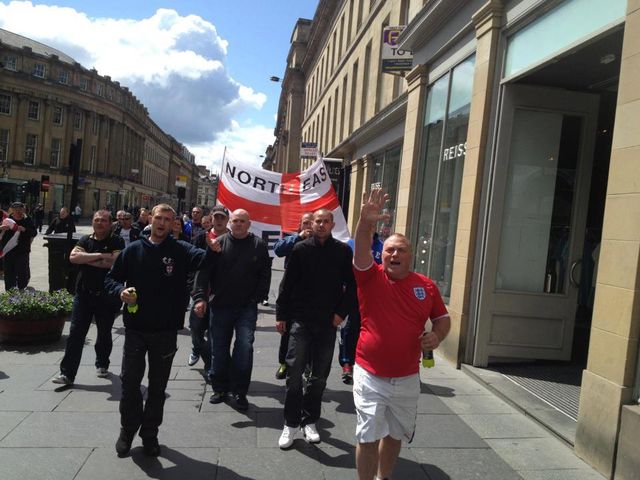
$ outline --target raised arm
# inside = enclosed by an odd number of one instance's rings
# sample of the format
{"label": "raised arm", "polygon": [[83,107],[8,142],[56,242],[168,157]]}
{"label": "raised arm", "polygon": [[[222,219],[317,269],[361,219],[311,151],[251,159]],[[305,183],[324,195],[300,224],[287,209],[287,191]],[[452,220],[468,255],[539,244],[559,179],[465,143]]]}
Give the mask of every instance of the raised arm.
{"label": "raised arm", "polygon": [[357,226],[356,225],[354,244],[354,258],[353,262],[356,268],[362,270],[367,269],[373,262],[373,257],[371,251],[371,247],[373,235],[377,223],[381,221],[385,221],[389,219],[389,215],[380,213],[389,197],[382,189],[373,189],[370,194],[363,192],[363,201]]}

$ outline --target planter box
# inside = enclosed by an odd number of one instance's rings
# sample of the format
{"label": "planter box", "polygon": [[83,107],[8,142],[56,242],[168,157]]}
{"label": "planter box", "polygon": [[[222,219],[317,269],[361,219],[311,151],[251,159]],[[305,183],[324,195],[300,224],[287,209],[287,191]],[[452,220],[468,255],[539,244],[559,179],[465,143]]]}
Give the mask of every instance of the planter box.
{"label": "planter box", "polygon": [[8,319],[0,317],[0,343],[21,344],[38,344],[51,343],[60,340],[65,322],[69,317],[64,315],[47,319],[33,320],[18,320]]}

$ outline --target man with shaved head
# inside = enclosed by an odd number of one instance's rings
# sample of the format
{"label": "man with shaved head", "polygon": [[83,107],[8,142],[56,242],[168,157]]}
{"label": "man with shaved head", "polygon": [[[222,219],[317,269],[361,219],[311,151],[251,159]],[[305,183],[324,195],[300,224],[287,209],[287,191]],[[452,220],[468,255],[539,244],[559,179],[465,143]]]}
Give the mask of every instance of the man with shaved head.
{"label": "man with shaved head", "polygon": [[[194,313],[202,318],[208,310],[209,316],[209,329],[211,341],[211,369],[208,374],[214,391],[209,400],[214,404],[223,402],[232,394],[236,408],[243,411],[248,409],[247,392],[250,384],[253,362],[253,345],[257,319],[257,304],[267,297],[270,281],[270,262],[266,243],[249,231],[251,223],[249,213],[241,208],[231,213],[228,233],[216,238],[215,242],[219,243],[221,250],[211,267],[199,271],[196,276],[193,294],[194,302]],[[235,341],[231,352],[231,341],[235,332]]]}
{"label": "man with shaved head", "polygon": [[[315,424],[320,419],[322,398],[331,368],[337,328],[355,305],[355,282],[352,267],[352,252],[348,246],[332,237],[332,230],[335,225],[331,210],[321,209],[313,213],[312,236],[294,245],[287,265],[276,304],[276,328],[282,334],[288,327],[290,335],[286,357],[287,373],[284,413],[284,426],[278,444],[282,450],[292,447],[295,437],[301,432],[308,443],[320,443],[320,437]],[[311,373],[304,389],[302,376],[307,364],[311,364]]]}

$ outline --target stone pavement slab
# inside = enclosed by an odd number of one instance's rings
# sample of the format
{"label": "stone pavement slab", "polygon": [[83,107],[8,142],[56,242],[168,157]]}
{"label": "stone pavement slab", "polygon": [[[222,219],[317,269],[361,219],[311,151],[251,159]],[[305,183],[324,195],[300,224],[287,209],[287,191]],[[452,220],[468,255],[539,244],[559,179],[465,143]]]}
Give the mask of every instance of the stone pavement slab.
{"label": "stone pavement slab", "polygon": [[3,480],[27,480],[74,479],[91,452],[90,448],[54,448],[0,448],[0,467]]}

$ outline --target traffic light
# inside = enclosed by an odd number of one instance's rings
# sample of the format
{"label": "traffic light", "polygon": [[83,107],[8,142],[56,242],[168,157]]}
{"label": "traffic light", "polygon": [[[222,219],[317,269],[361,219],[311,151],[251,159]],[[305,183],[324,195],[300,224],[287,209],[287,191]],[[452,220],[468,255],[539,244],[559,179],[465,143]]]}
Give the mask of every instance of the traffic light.
{"label": "traffic light", "polygon": [[184,199],[186,194],[186,188],[184,187],[177,187],[177,198],[180,199]]}
{"label": "traffic light", "polygon": [[22,200],[26,199],[26,194],[27,196],[29,187],[29,182],[24,182],[18,186],[18,191],[20,196]]}

